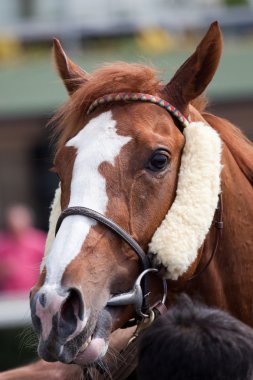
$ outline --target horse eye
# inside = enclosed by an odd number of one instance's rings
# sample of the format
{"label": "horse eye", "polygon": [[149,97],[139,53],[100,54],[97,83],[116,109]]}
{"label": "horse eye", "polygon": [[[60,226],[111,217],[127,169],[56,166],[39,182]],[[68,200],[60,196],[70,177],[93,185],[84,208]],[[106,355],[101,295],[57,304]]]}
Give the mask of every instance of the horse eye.
{"label": "horse eye", "polygon": [[169,162],[169,157],[167,152],[162,151],[158,151],[153,154],[148,163],[147,169],[157,172],[162,170],[165,169]]}

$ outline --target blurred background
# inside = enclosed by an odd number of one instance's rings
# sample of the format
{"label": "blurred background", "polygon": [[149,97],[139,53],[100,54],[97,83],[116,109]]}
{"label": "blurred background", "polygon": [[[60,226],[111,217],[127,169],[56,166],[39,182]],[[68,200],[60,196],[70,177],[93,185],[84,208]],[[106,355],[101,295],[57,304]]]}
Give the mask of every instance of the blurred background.
{"label": "blurred background", "polygon": [[249,138],[253,138],[252,118],[253,114],[253,0],[129,0],[125,1],[103,0],[0,0],[0,231],[0,371],[28,362],[36,356],[36,340],[30,331],[28,293],[38,274],[48,223],[49,208],[57,183],[57,177],[51,171],[53,146],[50,142],[50,130],[45,126],[58,106],[67,99],[67,94],[55,72],[51,57],[52,37],[58,37],[67,53],[88,72],[103,63],[118,60],[151,64],[158,68],[164,81],[168,80],[176,70],[192,52],[213,20],[220,22],[224,37],[224,52],[220,66],[207,92],[209,99],[209,111],[229,119],[244,131]]}

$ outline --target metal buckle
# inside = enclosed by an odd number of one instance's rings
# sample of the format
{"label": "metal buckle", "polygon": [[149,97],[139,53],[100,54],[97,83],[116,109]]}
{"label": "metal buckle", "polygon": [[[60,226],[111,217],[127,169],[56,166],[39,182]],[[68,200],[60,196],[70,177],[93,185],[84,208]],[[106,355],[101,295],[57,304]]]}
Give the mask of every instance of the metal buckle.
{"label": "metal buckle", "polygon": [[150,310],[150,313],[148,317],[144,318],[139,322],[135,331],[129,340],[127,344],[127,347],[137,339],[141,332],[145,330],[152,324],[155,319],[155,314],[153,310]]}

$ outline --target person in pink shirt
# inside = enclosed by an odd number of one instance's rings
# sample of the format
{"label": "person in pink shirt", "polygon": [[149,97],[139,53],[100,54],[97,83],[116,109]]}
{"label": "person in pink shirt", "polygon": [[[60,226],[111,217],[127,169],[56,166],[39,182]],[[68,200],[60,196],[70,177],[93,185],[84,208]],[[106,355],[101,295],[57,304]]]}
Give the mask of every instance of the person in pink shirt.
{"label": "person in pink shirt", "polygon": [[7,208],[5,215],[5,230],[0,235],[0,292],[16,292],[28,293],[31,287],[36,283],[39,273],[39,267],[43,256],[46,237],[45,233],[33,227],[33,216],[31,211],[24,205],[15,205]]}

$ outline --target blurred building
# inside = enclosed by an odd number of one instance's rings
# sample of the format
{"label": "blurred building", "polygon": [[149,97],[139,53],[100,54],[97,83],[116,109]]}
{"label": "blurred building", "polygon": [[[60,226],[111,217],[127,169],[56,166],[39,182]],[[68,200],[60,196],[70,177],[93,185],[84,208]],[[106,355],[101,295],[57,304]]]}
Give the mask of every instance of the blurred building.
{"label": "blurred building", "polygon": [[[133,32],[142,28],[160,26],[179,31],[183,28],[204,27],[214,19],[218,19],[228,26],[252,24],[253,20],[253,0],[133,0],[124,1],[106,0],[96,0],[90,1],[82,0],[0,0],[0,31],[2,35],[7,34],[19,36],[22,40],[44,40],[54,34],[61,35],[67,38],[77,39],[82,36],[108,34],[117,34]],[[239,5],[236,7],[230,7],[226,5]]]}

